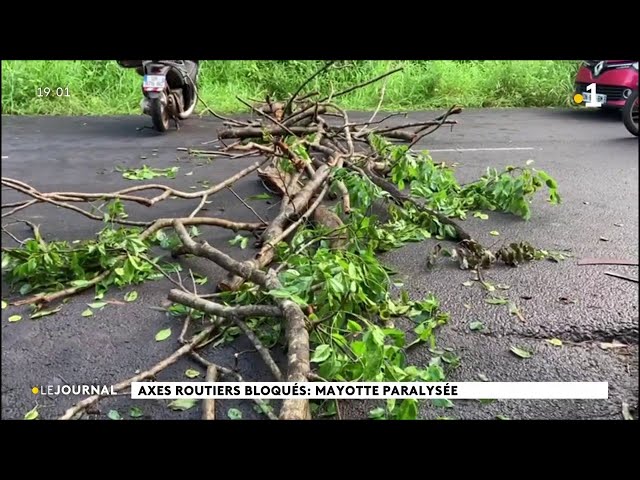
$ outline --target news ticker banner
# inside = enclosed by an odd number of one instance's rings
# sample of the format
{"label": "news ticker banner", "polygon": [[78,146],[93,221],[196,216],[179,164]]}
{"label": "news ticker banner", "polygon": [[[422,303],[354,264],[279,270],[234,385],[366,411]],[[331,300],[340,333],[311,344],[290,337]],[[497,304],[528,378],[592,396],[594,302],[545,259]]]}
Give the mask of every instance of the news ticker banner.
{"label": "news ticker banner", "polygon": [[273,382],[133,382],[131,390],[131,399],[294,399],[298,398],[315,399],[430,399],[437,398],[460,399],[608,399],[608,382],[462,382],[454,383],[400,382],[312,382],[305,383]]}

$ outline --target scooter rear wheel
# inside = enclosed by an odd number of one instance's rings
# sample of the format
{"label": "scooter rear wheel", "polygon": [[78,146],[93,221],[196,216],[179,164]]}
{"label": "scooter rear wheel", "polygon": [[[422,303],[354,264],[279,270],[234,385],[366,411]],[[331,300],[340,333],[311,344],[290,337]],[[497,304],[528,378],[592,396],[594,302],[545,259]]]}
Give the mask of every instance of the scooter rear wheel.
{"label": "scooter rear wheel", "polygon": [[635,90],[629,97],[624,105],[622,113],[624,125],[631,134],[638,136],[639,132],[638,115],[638,106],[639,102],[638,95],[638,90]]}
{"label": "scooter rear wheel", "polygon": [[163,103],[161,98],[154,98],[150,100],[150,114],[154,128],[155,129],[160,132],[166,132],[169,128],[170,118],[168,110]]}

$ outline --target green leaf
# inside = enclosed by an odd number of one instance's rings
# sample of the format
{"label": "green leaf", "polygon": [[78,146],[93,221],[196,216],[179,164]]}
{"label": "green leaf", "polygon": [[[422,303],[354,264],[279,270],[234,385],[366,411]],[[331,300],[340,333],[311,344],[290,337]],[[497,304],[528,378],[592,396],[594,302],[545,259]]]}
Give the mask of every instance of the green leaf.
{"label": "green leaf", "polygon": [[6,309],[8,305],[6,301],[2,300],[2,310]]}
{"label": "green leaf", "polygon": [[166,328],[168,329],[159,330],[155,336],[155,340],[159,342],[168,339],[171,335],[172,333],[171,328]]}
{"label": "green leaf", "polygon": [[499,236],[500,234],[499,232],[494,230],[495,231],[490,231],[489,234],[493,236]]}
{"label": "green leaf", "polygon": [[383,419],[384,419],[385,415],[385,411],[384,408],[378,407],[379,408],[372,409],[369,413],[369,418],[376,420]]}
{"label": "green leaf", "polygon": [[228,418],[232,420],[238,420],[242,419],[242,412],[239,410],[235,408],[230,408],[227,413]]}
{"label": "green leaf", "polygon": [[20,315],[13,315],[8,318],[8,321],[13,323],[16,322],[20,321],[22,318],[22,316]]}
{"label": "green leaf", "polygon": [[189,369],[185,371],[185,375],[189,378],[195,378],[199,376],[200,374],[201,373],[196,370],[192,369]]}
{"label": "green leaf", "polygon": [[363,331],[361,325],[356,322],[352,320],[348,320],[347,325],[347,329],[351,332],[355,333]]}
{"label": "green leaf", "polygon": [[508,303],[508,300],[504,298],[500,297],[488,297],[484,299],[486,303],[494,305],[503,305]]}
{"label": "green leaf", "polygon": [[83,311],[81,315],[84,317],[88,317],[93,316],[93,311],[91,309],[87,309]]}
{"label": "green leaf", "polygon": [[489,378],[485,375],[481,373],[479,373],[478,376],[479,379],[484,382],[488,382],[489,380]]}
{"label": "green leaf", "polygon": [[482,220],[486,220],[490,217],[486,214],[481,212],[475,212],[473,216],[476,218],[480,218]]}
{"label": "green leaf", "polygon": [[550,339],[545,340],[550,344],[554,346],[562,346],[563,344],[563,343],[560,339],[554,338]]}
{"label": "green leaf", "polygon": [[242,235],[236,235],[233,239],[229,241],[230,246],[231,245],[239,245],[241,249],[245,249],[247,247],[249,238]]}
{"label": "green leaf", "polygon": [[510,420],[510,418],[504,415],[498,415],[497,414],[496,419],[501,420]]}
{"label": "green leaf", "polygon": [[480,321],[472,321],[474,322],[470,322],[469,327],[472,331],[476,331],[481,330],[485,328],[484,324]]}
{"label": "green leaf", "polygon": [[175,411],[185,411],[190,409],[196,405],[197,401],[196,399],[176,399],[168,404],[169,408]]}
{"label": "green leaf", "polygon": [[512,352],[521,358],[530,358],[532,354],[529,352],[518,347],[512,346],[511,345],[510,350]]}
{"label": "green leaf", "polygon": [[138,407],[132,407],[129,411],[129,416],[133,418],[139,418],[143,416],[143,411]]}
{"label": "green leaf", "polygon": [[432,403],[435,407],[451,408],[455,407],[452,401],[448,399],[431,399]]}
{"label": "green leaf", "polygon": [[208,277],[204,276],[196,275],[194,276],[195,280],[195,283],[199,285],[203,285],[207,283],[208,279]]}
{"label": "green leaf", "polygon": [[473,281],[466,281],[461,284],[466,287],[471,287],[473,285]]}
{"label": "green leaf", "polygon": [[107,415],[109,419],[114,420],[122,420],[122,418],[118,411],[116,410],[110,410]]}
{"label": "green leaf", "polygon": [[327,360],[330,356],[332,352],[332,347],[327,344],[322,344],[317,346],[310,361],[314,363],[321,363]]}
{"label": "green leaf", "polygon": [[249,197],[246,198],[245,201],[254,200],[267,200],[272,198],[272,196],[267,193],[260,193],[262,194],[253,195]]}
{"label": "green leaf", "polygon": [[39,417],[39,413],[37,410],[38,407],[37,406],[35,407],[24,415],[24,419],[27,420],[35,420]]}
{"label": "green leaf", "polygon": [[290,300],[296,303],[301,306],[306,306],[307,304],[302,298],[285,289],[273,289],[268,292],[268,294],[276,298],[285,298]]}
{"label": "green leaf", "polygon": [[105,302],[97,302],[93,303],[87,304],[90,308],[95,309],[100,309],[107,305],[107,303]]}
{"label": "green leaf", "polygon": [[495,399],[480,399],[479,402],[483,405],[487,405],[492,403],[495,402]]}
{"label": "green leaf", "polygon": [[32,287],[31,285],[27,283],[28,284],[24,284],[20,287],[19,291],[21,295],[25,295],[31,291]]}
{"label": "green leaf", "polygon": [[133,290],[125,295],[124,299],[128,302],[132,302],[136,300],[138,298],[138,294],[137,291]]}
{"label": "green leaf", "polygon": [[90,282],[87,280],[75,280],[71,282],[70,281],[72,287],[83,287],[89,284]]}
{"label": "green leaf", "polygon": [[404,399],[401,403],[397,408],[394,414],[395,419],[400,420],[415,420],[418,416],[418,402],[414,399]]}
{"label": "green leaf", "polygon": [[35,313],[31,315],[30,319],[35,319],[54,314],[60,311],[62,307],[62,305],[61,305],[56,308],[47,310],[42,310]]}

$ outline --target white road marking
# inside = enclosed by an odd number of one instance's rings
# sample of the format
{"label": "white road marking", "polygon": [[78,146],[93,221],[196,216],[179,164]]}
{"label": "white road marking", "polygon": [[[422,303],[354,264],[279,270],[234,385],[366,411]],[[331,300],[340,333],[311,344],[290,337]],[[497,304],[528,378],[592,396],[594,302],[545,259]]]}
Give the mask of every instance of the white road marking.
{"label": "white road marking", "polygon": [[470,148],[448,149],[426,149],[430,152],[456,152],[477,151],[504,151],[527,150],[537,150],[533,147],[497,147],[495,148]]}

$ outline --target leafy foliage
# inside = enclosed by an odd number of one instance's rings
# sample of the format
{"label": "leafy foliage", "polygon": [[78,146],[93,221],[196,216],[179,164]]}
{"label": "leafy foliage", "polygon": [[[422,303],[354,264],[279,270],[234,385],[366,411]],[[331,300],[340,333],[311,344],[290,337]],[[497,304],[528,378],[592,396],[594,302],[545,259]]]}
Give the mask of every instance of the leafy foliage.
{"label": "leafy foliage", "polygon": [[[440,239],[456,237],[454,229],[412,203],[387,203],[385,212],[378,217],[374,212],[377,202],[390,200],[391,196],[366,178],[344,167],[333,171],[333,181],[343,181],[349,193],[352,210],[344,228],[348,242],[342,249],[333,248],[331,233],[326,227],[305,225],[297,231],[290,242],[277,244],[275,259],[283,268],[279,269],[280,290],[264,291],[247,281],[238,291],[220,292],[216,301],[229,305],[270,304],[277,298],[287,298],[301,306],[307,313],[312,348],[311,361],[319,376],[330,381],[443,381],[448,371],[460,365],[460,358],[451,351],[438,349],[436,338],[437,329],[448,322],[449,314],[441,310],[439,300],[430,293],[420,300],[411,300],[405,290],[392,297],[392,288],[402,285],[393,281],[394,273],[377,260],[378,253],[433,236]],[[127,217],[119,201],[114,201],[104,215],[105,225],[95,240],[80,242],[46,242],[39,236],[29,240],[20,248],[4,250],[2,265],[10,285],[22,293],[46,291],[81,285],[105,270],[112,271],[97,287],[98,297],[111,285],[122,287],[161,277],[159,270],[170,271],[180,267],[159,264],[160,257],[151,258],[152,246],[173,250],[181,243],[174,232],[158,231],[150,240],[140,240],[140,229],[116,226],[113,221]],[[379,137],[370,136],[377,155],[389,165],[388,178],[401,190],[407,190],[428,208],[450,217],[465,219],[470,211],[482,219],[481,210],[507,212],[528,220],[533,195],[546,185],[552,205],[560,202],[556,181],[543,171],[527,167],[508,167],[501,171],[491,168],[477,181],[464,185],[459,184],[451,166],[434,163],[428,153],[414,153],[404,146],[394,145]],[[470,240],[449,251],[439,248],[439,252],[455,257],[469,268],[491,264],[498,259],[513,265],[526,261],[544,258],[562,259],[563,254],[538,250],[525,243],[506,245],[494,253]],[[249,318],[244,320],[268,349],[283,342],[284,332],[280,320],[271,318]],[[370,413],[372,419],[413,419],[418,417],[419,405],[415,398],[400,401],[390,400]],[[431,355],[426,365],[413,365],[408,360],[408,350],[419,345],[427,346]],[[204,319],[203,313],[181,305],[172,305],[167,310],[171,316],[190,315],[193,320]],[[231,341],[241,333],[237,326],[228,326],[212,341],[214,346]],[[337,412],[335,403],[315,407],[318,415],[331,415]],[[289,146],[305,162],[311,157],[300,142]],[[244,249],[248,247],[248,238],[239,234],[228,243]],[[172,331],[170,327],[157,332],[155,341],[168,340]],[[191,408],[194,404],[175,401],[169,407],[180,410]],[[486,299],[488,303],[507,303],[498,296]],[[482,330],[482,322],[471,322],[470,330]],[[134,301],[138,294],[131,290],[124,299]],[[409,328],[399,328],[394,325],[399,318]],[[436,405],[450,409],[454,405],[447,401]],[[198,228],[192,227],[190,235],[199,236]],[[335,211],[343,214],[339,203]]]}
{"label": "leafy foliage", "polygon": [[549,193],[548,202],[555,205],[561,203],[561,198],[556,181],[547,172],[527,166],[523,167],[507,166],[502,172],[494,168],[487,168],[486,173],[477,181],[461,186],[455,177],[453,168],[445,164],[436,164],[427,152],[413,153],[406,145],[396,146],[382,138],[371,135],[372,144],[376,149],[378,154],[388,160],[391,166],[390,177],[394,184],[401,190],[408,188],[412,195],[425,199],[428,207],[451,217],[466,218],[468,210],[486,210],[510,213],[529,221],[531,214],[530,204],[535,193],[546,185]]}
{"label": "leafy foliage", "polygon": [[[159,230],[152,239],[143,240],[139,237],[143,229],[120,227],[112,221],[127,216],[119,200],[110,204],[108,211],[104,213],[105,227],[99,231],[95,239],[71,242],[65,241],[46,241],[37,233],[18,248],[3,248],[2,268],[6,275],[6,280],[11,288],[21,294],[49,292],[71,287],[83,287],[105,270],[112,270],[111,274],[96,285],[97,298],[101,298],[104,293],[110,286],[123,287],[162,277],[159,268],[167,272],[177,271],[180,265],[161,262],[161,257],[150,258],[152,246],[168,249],[174,248],[180,243],[175,234],[170,236]],[[127,301],[135,300],[137,293],[131,291],[127,296]],[[198,235],[198,230],[191,228],[191,235]]]}

